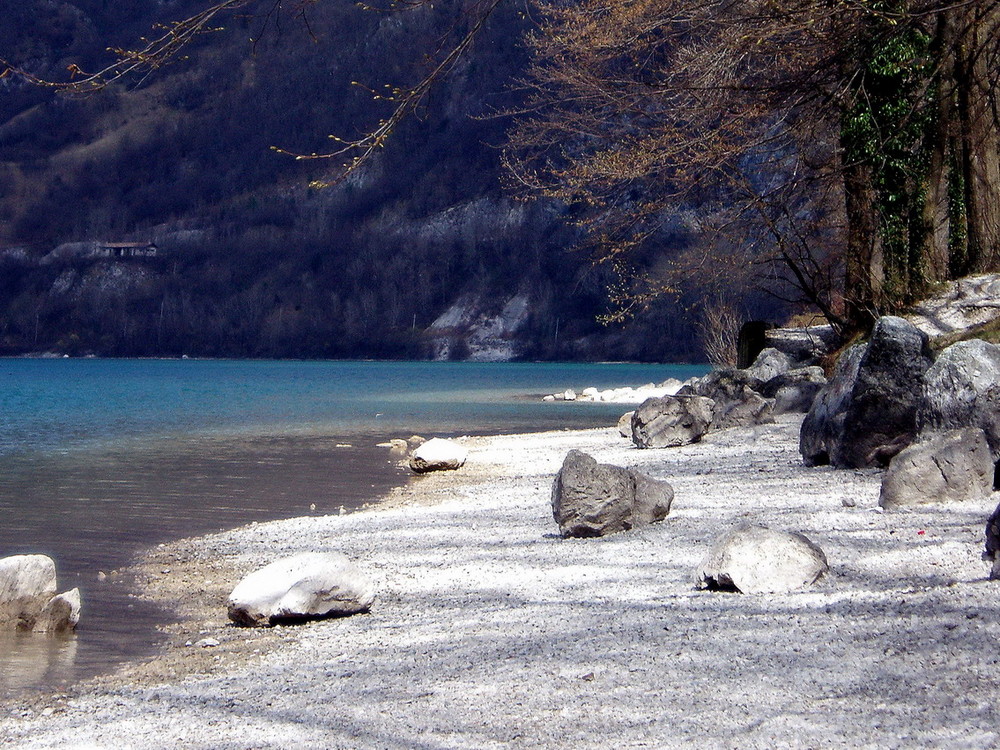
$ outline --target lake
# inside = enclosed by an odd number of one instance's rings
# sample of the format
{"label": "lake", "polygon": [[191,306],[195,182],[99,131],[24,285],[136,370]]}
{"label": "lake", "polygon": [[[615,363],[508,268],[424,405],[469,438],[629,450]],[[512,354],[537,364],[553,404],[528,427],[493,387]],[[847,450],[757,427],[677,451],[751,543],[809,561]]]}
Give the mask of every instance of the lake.
{"label": "lake", "polygon": [[356,508],[405,480],[406,473],[379,441],[418,434],[428,437],[584,428],[613,425],[629,405],[576,402],[542,402],[541,395],[573,388],[637,385],[704,374],[706,366],[613,364],[59,359],[2,359],[0,369],[0,556],[42,552],[56,559],[60,591],[79,586],[84,610],[77,634],[66,637],[0,633],[0,694],[24,690],[54,690],[153,652],[159,643],[156,627],[169,615],[135,599],[127,578],[111,575],[150,545],[254,522]]}

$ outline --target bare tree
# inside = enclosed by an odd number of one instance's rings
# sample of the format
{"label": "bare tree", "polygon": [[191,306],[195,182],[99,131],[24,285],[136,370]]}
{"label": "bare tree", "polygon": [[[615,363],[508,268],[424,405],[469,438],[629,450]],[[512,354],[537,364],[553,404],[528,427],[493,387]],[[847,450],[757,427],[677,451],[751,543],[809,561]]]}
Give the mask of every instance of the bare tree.
{"label": "bare tree", "polygon": [[[716,245],[738,254],[742,265],[778,263],[787,282],[843,330],[864,327],[874,315],[907,303],[930,281],[955,270],[957,258],[969,256],[964,267],[982,269],[996,264],[997,142],[997,1],[988,0],[951,3],[746,0],[627,2],[539,0],[540,30],[531,38],[536,60],[525,85],[533,95],[511,137],[509,161],[516,181],[530,193],[554,196],[586,209],[582,221],[604,256],[614,257],[658,243],[663,220],[683,206],[699,206],[704,226],[724,236]],[[927,225],[943,212],[953,223],[929,234]],[[691,278],[690,262],[677,264],[676,279]],[[956,134],[951,140],[935,138],[934,126]],[[719,259],[706,255],[703,267],[717,267]],[[937,185],[936,204],[931,204],[929,185]]]}

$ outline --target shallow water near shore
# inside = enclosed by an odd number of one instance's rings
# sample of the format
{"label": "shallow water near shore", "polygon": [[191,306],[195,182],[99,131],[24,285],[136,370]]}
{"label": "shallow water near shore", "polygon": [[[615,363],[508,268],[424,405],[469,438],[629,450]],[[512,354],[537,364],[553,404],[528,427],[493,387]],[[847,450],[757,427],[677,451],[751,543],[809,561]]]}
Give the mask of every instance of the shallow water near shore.
{"label": "shallow water near shore", "polygon": [[42,552],[56,559],[60,590],[81,587],[84,617],[75,637],[0,634],[0,696],[23,690],[53,691],[152,653],[160,643],[156,628],[171,616],[135,598],[128,575],[118,572],[142,550],[158,543],[258,521],[352,510],[382,495],[407,477],[397,458],[375,444],[391,437],[523,432],[608,425],[631,406],[609,404],[541,402],[539,395],[572,387],[634,385],[702,374],[704,367],[632,365],[104,360],[1,360],[0,369],[0,556]]}

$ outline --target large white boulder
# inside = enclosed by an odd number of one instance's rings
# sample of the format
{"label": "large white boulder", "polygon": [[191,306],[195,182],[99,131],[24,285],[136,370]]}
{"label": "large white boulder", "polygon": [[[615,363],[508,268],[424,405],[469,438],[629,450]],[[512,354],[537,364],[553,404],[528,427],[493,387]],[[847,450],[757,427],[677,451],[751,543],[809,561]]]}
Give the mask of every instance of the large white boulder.
{"label": "large white boulder", "polygon": [[44,555],[18,555],[0,559],[0,630],[23,630],[39,632],[68,630],[75,627],[80,618],[80,595],[77,589],[56,596],[57,586],[55,562],[49,557]]}
{"label": "large white boulder", "polygon": [[409,462],[410,468],[417,473],[423,473],[442,470],[455,470],[464,465],[468,456],[468,450],[463,446],[453,441],[437,438],[432,438],[421,445],[412,453]]}
{"label": "large white boulder", "polygon": [[290,621],[349,615],[367,611],[375,599],[374,584],[347,557],[339,553],[303,553],[278,560],[246,576],[233,590],[228,599],[228,617],[239,625],[262,627]]}
{"label": "large white boulder", "polygon": [[718,540],[701,564],[696,574],[696,582],[699,588],[736,591],[747,594],[762,593],[785,593],[809,586],[821,577],[829,568],[823,551],[803,535],[755,526],[739,526]]}

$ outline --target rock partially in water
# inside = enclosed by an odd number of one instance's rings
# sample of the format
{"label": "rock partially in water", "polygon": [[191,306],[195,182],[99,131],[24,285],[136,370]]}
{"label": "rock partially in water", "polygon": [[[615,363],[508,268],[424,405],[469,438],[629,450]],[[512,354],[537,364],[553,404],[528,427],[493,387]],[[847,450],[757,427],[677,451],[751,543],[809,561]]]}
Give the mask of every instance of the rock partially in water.
{"label": "rock partially in water", "polygon": [[47,632],[62,633],[74,630],[79,622],[81,610],[81,596],[78,588],[74,588],[50,599],[43,609],[33,628],[33,632]]}
{"label": "rock partially in water", "polygon": [[280,559],[248,575],[235,587],[228,600],[228,617],[239,625],[261,627],[287,622],[349,615],[368,611],[375,599],[374,584],[346,556],[339,553],[303,553]]}
{"label": "rock partially in water", "polygon": [[80,594],[78,588],[56,596],[57,586],[55,562],[46,555],[18,555],[0,559],[0,629],[42,632],[61,632],[74,629],[80,618]]}

